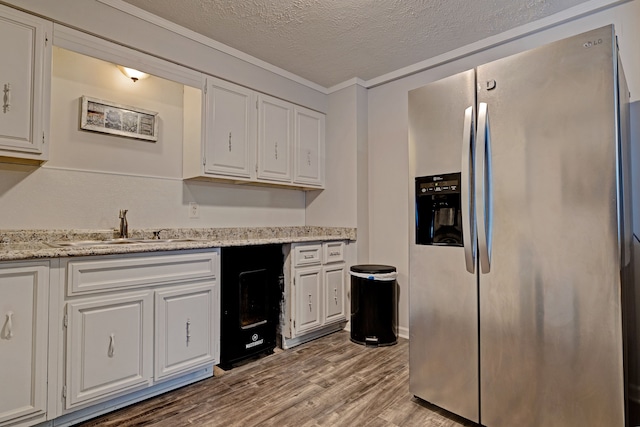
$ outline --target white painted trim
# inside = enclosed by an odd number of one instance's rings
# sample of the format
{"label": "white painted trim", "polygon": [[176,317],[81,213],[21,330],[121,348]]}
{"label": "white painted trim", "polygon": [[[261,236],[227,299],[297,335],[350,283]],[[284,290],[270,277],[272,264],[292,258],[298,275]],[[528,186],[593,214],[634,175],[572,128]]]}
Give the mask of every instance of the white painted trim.
{"label": "white painted trim", "polygon": [[39,167],[42,169],[55,170],[67,172],[84,173],[98,175],[120,176],[149,179],[169,181],[186,181],[180,177],[170,177],[151,175],[139,174],[135,174],[123,172],[106,171],[98,170],[91,170],[79,168],[66,167],[58,166],[52,166],[45,164]]}
{"label": "white painted trim", "polygon": [[363,86],[361,87],[367,88],[367,83],[363,80],[359,78],[355,77],[346,81],[333,86],[329,88],[328,89],[328,93],[330,94],[351,86],[356,85]]}
{"label": "white painted trim", "polygon": [[327,88],[303,78],[297,75],[224,44],[152,14],[121,0],[96,0],[99,2],[135,17],[204,45],[261,68],[308,87],[324,94],[328,94]]}
{"label": "white painted trim", "polygon": [[53,44],[59,47],[89,56],[142,71],[160,77],[200,89],[204,87],[204,77],[202,73],[190,69],[108,41],[59,24],[54,23]]}
{"label": "white painted trim", "polygon": [[366,88],[370,88],[445,64],[495,47],[567,22],[573,21],[594,13],[632,0],[591,0],[589,1],[541,19],[475,42],[451,51],[366,81]]}
{"label": "white painted trim", "polygon": [[398,327],[398,336],[402,338],[409,339],[409,331],[408,327]]}

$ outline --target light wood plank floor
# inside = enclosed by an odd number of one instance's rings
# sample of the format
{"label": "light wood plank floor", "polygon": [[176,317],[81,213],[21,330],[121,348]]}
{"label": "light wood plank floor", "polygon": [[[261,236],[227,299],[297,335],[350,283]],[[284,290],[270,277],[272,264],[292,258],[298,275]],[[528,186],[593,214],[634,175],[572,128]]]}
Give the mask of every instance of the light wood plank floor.
{"label": "light wood plank floor", "polygon": [[348,332],[342,331],[289,350],[276,352],[225,372],[216,372],[216,376],[83,423],[81,427],[104,426],[132,427],[137,426],[177,427],[184,426],[290,426],[301,427],[324,426],[375,427],[410,426],[450,427],[475,425],[470,422],[443,411],[413,397],[408,391],[408,341],[400,338],[397,345],[377,348],[366,347],[350,342]]}

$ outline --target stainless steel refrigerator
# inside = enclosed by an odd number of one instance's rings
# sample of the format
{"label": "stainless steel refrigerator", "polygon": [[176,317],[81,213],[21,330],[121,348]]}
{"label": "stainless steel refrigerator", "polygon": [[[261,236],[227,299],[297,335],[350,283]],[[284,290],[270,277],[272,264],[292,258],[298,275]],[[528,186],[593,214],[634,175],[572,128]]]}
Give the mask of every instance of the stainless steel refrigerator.
{"label": "stainless steel refrigerator", "polygon": [[487,427],[620,427],[625,425],[625,361],[622,301],[631,277],[631,249],[628,111],[628,91],[619,61],[614,26],[608,26],[486,64],[409,92],[409,151],[411,204],[410,259],[410,390],[415,396]]}

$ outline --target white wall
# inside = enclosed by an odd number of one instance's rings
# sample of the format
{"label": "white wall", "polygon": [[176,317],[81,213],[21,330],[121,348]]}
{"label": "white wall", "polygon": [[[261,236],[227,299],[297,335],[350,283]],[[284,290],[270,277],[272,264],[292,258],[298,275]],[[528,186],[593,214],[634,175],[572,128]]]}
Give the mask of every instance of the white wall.
{"label": "white wall", "polygon": [[306,224],[317,226],[357,227],[356,257],[353,259],[358,263],[367,263],[369,259],[368,160],[367,132],[368,130],[367,89],[356,83],[329,94],[329,105],[326,123],[326,181],[324,191],[307,192],[306,211]]}
{"label": "white wall", "polygon": [[[127,209],[130,228],[293,226],[305,225],[305,193],[297,190],[182,181],[183,103],[183,85],[153,76],[135,83],[125,77],[114,64],[55,47],[53,58],[51,105],[50,160],[40,167],[17,166],[0,164],[0,216],[2,229],[67,228],[86,229],[106,229],[118,227],[118,209]],[[83,95],[157,112],[160,121],[158,142],[152,142],[79,130],[80,99]],[[199,204],[199,218],[191,219],[188,214],[189,201]]]}
{"label": "white wall", "polygon": [[[575,20],[463,58],[440,65],[413,75],[370,89],[368,96],[369,186],[370,262],[396,265],[399,273],[398,281],[400,286],[399,321],[401,333],[406,333],[408,326],[408,230],[413,213],[410,207],[408,181],[407,125],[408,121],[407,96],[408,91],[444,77],[505,56],[612,23],[616,26],[622,58],[633,101],[640,101],[640,51],[637,44],[640,39],[640,0],[630,2]],[[640,182],[637,166],[634,172],[634,182]],[[638,143],[639,134],[632,135]]]}

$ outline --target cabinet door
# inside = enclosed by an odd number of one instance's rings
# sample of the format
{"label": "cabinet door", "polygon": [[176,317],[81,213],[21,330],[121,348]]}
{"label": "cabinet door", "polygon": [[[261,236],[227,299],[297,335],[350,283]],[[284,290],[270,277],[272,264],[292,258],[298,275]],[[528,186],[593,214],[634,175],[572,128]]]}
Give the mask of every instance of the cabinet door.
{"label": "cabinet door", "polygon": [[66,376],[67,392],[66,407],[70,408],[129,390],[150,384],[152,375],[153,341],[153,308],[151,291],[145,291],[98,298],[88,301],[67,303],[67,333]]}
{"label": "cabinet door", "polygon": [[0,54],[2,58],[2,66],[0,66],[0,97],[2,104],[0,111],[0,156],[46,160],[46,155],[44,151],[45,125],[48,109],[48,93],[50,86],[51,52],[51,43],[46,40],[47,32],[51,33],[51,23],[0,5]]}
{"label": "cabinet door", "polygon": [[219,359],[219,308],[218,288],[215,282],[210,282],[194,285],[174,287],[156,292],[155,296],[156,340],[155,380],[165,379],[204,365],[216,363]]}
{"label": "cabinet door", "polygon": [[293,108],[292,104],[264,95],[259,95],[258,100],[258,178],[264,179],[290,182],[292,178],[291,165],[291,157],[293,130]]}
{"label": "cabinet door", "polygon": [[344,299],[345,287],[345,263],[333,265],[323,267],[323,275],[325,291],[325,323],[342,320],[346,320]]}
{"label": "cabinet door", "polygon": [[321,267],[314,267],[296,270],[294,282],[296,303],[295,324],[295,329],[298,334],[322,325],[321,308],[321,284],[322,278],[321,271]]}
{"label": "cabinet door", "polygon": [[255,109],[253,101],[254,96],[251,90],[216,79],[208,77],[207,82],[206,100],[205,161],[205,173],[218,174],[249,178],[252,176],[255,142]]}
{"label": "cabinet door", "polygon": [[324,186],[325,130],[325,115],[300,107],[296,107],[294,111],[295,115],[295,133],[294,144],[295,148],[294,171],[295,171],[294,182],[299,184],[312,185],[320,187]]}
{"label": "cabinet door", "polygon": [[47,358],[47,308],[49,280],[48,275],[48,265],[44,263],[30,263],[28,264],[3,264],[0,270],[0,385],[0,426],[10,420],[18,421],[44,415],[46,410]]}

